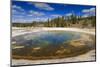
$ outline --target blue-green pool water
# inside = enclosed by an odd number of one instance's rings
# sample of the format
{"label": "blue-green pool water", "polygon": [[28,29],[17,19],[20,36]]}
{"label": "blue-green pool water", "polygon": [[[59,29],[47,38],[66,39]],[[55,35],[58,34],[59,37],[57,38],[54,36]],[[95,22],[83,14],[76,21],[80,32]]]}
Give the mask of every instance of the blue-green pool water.
{"label": "blue-green pool water", "polygon": [[18,36],[12,38],[12,41],[14,41],[16,45],[30,46],[34,46],[33,47],[37,46],[41,46],[54,45],[60,45],[64,43],[65,42],[67,42],[71,40],[80,38],[80,33],[67,31],[44,31],[42,32],[36,32],[28,34],[26,34]]}

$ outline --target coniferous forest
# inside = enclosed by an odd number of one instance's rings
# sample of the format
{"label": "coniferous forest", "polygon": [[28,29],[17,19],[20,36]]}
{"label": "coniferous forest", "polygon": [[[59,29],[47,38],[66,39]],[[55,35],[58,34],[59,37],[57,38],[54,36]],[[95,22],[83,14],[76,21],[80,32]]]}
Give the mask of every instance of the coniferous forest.
{"label": "coniferous forest", "polygon": [[48,18],[48,20],[44,22],[42,21],[36,22],[38,21],[34,21],[30,23],[22,23],[18,22],[16,23],[12,23],[12,26],[17,27],[73,27],[86,28],[90,28],[95,27],[96,23],[96,16],[85,17],[77,16],[73,14],[70,16],[64,16],[60,17],[58,16],[57,18],[51,19]]}

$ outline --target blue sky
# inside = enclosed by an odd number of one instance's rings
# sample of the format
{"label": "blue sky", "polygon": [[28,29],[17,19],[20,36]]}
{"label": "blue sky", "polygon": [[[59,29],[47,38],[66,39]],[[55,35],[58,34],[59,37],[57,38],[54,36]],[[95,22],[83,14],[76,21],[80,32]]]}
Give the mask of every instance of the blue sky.
{"label": "blue sky", "polygon": [[65,4],[50,3],[39,3],[35,2],[21,1],[12,1],[12,22],[16,22],[27,23],[25,22],[31,23],[33,21],[45,21],[49,19],[47,18],[51,19],[55,18],[59,16],[59,17],[62,16],[69,16],[73,13],[77,15],[77,16],[81,15],[82,17],[86,17],[90,15],[88,14],[93,15],[95,15],[95,6],[91,6],[87,5],[89,6],[83,5],[79,5]]}

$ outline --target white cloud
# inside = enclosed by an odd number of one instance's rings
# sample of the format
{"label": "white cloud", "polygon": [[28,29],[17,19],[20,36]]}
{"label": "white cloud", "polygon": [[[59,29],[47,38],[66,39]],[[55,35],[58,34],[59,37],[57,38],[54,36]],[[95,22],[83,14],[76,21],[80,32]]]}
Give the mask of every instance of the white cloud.
{"label": "white cloud", "polygon": [[17,18],[12,18],[12,22],[17,23],[15,22],[19,23],[17,22],[22,23],[28,23],[26,22],[30,23],[34,20],[30,18],[31,19],[29,19],[24,18],[26,19],[22,18],[15,19]]}
{"label": "white cloud", "polygon": [[19,11],[18,11],[14,9],[12,9],[12,15],[19,14]]}
{"label": "white cloud", "polygon": [[24,11],[20,11],[13,9],[12,10],[12,15],[24,15],[26,13]]}
{"label": "white cloud", "polygon": [[95,8],[91,8],[90,11],[92,12],[96,12],[96,9]]}
{"label": "white cloud", "polygon": [[84,13],[90,12],[90,10],[89,9],[85,9],[81,11]]}
{"label": "white cloud", "polygon": [[61,17],[63,15],[55,14],[50,16],[54,17]]}
{"label": "white cloud", "polygon": [[18,19],[19,18],[23,18],[25,16],[19,15],[12,15],[13,18],[17,18]]}
{"label": "white cloud", "polygon": [[46,17],[38,18],[40,17],[32,19],[35,21],[47,21],[49,19]]}
{"label": "white cloud", "polygon": [[14,5],[13,4],[12,9],[20,10],[18,11],[23,11],[25,10],[21,7],[16,5]]}
{"label": "white cloud", "polygon": [[88,14],[84,14],[84,15],[81,16],[83,17],[89,17],[89,15]]}
{"label": "white cloud", "polygon": [[29,16],[41,16],[46,15],[42,12],[41,12],[30,10],[29,13],[28,17]]}
{"label": "white cloud", "polygon": [[25,10],[19,6],[15,5],[13,5],[12,8],[12,14],[17,14],[22,15],[20,14],[25,14]]}
{"label": "white cloud", "polygon": [[67,13],[66,16],[71,16],[73,14],[71,13]]}
{"label": "white cloud", "polygon": [[50,11],[55,9],[53,8],[49,5],[45,3],[33,3],[35,7],[41,9]]}
{"label": "white cloud", "polygon": [[12,9],[12,13],[17,13],[17,10]]}
{"label": "white cloud", "polygon": [[14,8],[21,9],[21,7],[14,5],[11,7]]}
{"label": "white cloud", "polygon": [[87,13],[92,12],[90,13],[95,13],[95,10],[97,9],[93,8],[89,8],[91,9],[86,9],[82,10],[83,13]]}
{"label": "white cloud", "polygon": [[17,22],[24,23],[28,23],[26,22],[30,23],[34,21],[38,21],[36,22],[41,21],[47,21],[49,19],[45,17],[39,18],[41,17],[37,17],[35,18],[12,18],[12,22]]}
{"label": "white cloud", "polygon": [[84,17],[95,16],[95,11],[96,13],[95,9],[96,10],[95,8],[91,8],[89,9],[85,9],[81,11],[85,14],[81,17]]}

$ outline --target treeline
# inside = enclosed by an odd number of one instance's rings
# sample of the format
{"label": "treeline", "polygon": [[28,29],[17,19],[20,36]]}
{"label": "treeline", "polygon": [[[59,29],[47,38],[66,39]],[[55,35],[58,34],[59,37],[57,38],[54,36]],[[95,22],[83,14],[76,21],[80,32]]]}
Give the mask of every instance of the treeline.
{"label": "treeline", "polygon": [[12,23],[12,26],[17,27],[83,27],[81,28],[88,27],[95,27],[96,23],[96,16],[84,17],[73,15],[69,16],[65,16],[59,17],[53,19],[49,19],[49,17],[47,21],[43,22],[39,21],[41,22],[34,21],[31,23],[22,23],[16,22],[18,23]]}

